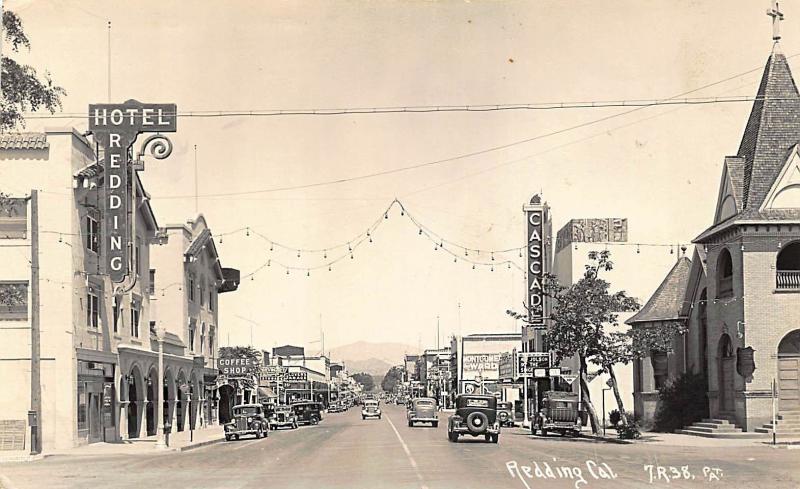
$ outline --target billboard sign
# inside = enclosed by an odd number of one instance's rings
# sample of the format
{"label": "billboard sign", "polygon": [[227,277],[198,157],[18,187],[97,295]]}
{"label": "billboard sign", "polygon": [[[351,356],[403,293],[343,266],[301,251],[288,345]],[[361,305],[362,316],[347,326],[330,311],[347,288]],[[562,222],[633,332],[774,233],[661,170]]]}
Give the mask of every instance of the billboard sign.
{"label": "billboard sign", "polygon": [[501,353],[498,363],[498,379],[502,382],[513,382],[517,377],[515,370],[515,364],[516,350],[514,351]]}
{"label": "billboard sign", "polygon": [[131,223],[129,221],[131,187],[136,183],[130,181],[133,171],[130,159],[130,149],[139,134],[145,132],[176,132],[177,109],[175,104],[144,104],[134,100],[130,100],[122,104],[90,104],[89,109],[89,129],[103,152],[102,165],[105,173],[103,207],[106,263],[107,271],[112,282],[117,283],[124,281],[130,270]]}
{"label": "billboard sign", "polygon": [[284,376],[286,382],[303,382],[307,381],[307,372],[287,372]]}

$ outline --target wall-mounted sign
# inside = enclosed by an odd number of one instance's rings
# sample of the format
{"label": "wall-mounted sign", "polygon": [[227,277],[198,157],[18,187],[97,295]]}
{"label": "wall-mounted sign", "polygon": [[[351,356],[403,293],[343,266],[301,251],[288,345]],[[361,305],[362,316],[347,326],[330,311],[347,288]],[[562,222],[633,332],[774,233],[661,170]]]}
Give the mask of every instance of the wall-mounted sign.
{"label": "wall-mounted sign", "polygon": [[551,356],[549,352],[518,352],[517,357],[518,370],[517,372],[520,377],[531,377],[536,369],[548,369],[551,365]]}
{"label": "wall-mounted sign", "polygon": [[628,224],[627,219],[623,218],[604,218],[602,219],[572,219],[558,231],[556,241],[556,252],[557,252],[573,243],[582,242],[627,242]]}
{"label": "wall-mounted sign", "polygon": [[130,100],[122,104],[93,104],[89,106],[89,128],[103,152],[102,165],[105,173],[104,184],[105,195],[103,209],[105,218],[104,223],[105,247],[107,271],[112,282],[118,283],[124,280],[130,269],[130,250],[131,242],[130,225],[128,217],[132,182],[132,172],[130,148],[140,133],[147,132],[176,132],[177,109],[175,104],[144,104],[134,100]]}
{"label": "wall-mounted sign", "polygon": [[220,373],[230,378],[242,378],[252,375],[253,364],[251,358],[240,358],[218,358],[218,364]]}
{"label": "wall-mounted sign", "polygon": [[515,361],[516,351],[511,352],[505,352],[500,354],[498,365],[498,380],[505,382],[510,382],[516,379],[517,375],[515,375]]}
{"label": "wall-mounted sign", "polygon": [[464,354],[462,358],[462,378],[466,380],[475,378],[480,375],[485,378],[495,379],[498,372],[498,366],[500,357],[500,353],[477,353],[475,354]]}
{"label": "wall-mounted sign", "polygon": [[541,368],[537,368],[533,370],[533,377],[536,378],[546,378],[547,376],[547,369]]}
{"label": "wall-mounted sign", "polygon": [[529,204],[524,207],[527,225],[527,294],[528,322],[531,327],[544,329],[545,310],[543,280],[548,268],[546,264],[546,238],[545,234],[546,208],[542,203],[539,195],[535,195]]}
{"label": "wall-mounted sign", "polygon": [[286,382],[303,382],[307,380],[307,372],[288,372],[284,374],[284,378]]}

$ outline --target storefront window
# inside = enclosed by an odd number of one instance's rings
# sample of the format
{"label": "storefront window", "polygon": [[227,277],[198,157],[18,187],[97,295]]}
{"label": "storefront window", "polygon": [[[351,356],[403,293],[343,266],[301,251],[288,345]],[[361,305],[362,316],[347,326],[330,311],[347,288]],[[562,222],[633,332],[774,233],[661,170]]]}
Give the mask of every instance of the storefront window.
{"label": "storefront window", "polygon": [[87,401],[86,382],[78,382],[77,389],[77,428],[79,431],[88,429],[88,422],[87,411],[88,403]]}

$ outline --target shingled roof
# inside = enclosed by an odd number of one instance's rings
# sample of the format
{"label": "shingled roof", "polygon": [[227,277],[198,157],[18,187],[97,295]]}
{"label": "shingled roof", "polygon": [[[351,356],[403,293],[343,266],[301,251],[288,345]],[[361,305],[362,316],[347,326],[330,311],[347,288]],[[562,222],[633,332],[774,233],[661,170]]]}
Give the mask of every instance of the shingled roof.
{"label": "shingled roof", "polygon": [[676,320],[681,318],[681,311],[691,269],[691,260],[684,256],[679,259],[641,310],[625,322],[630,325],[647,322]]}
{"label": "shingled roof", "polygon": [[49,144],[47,141],[46,134],[42,133],[8,133],[0,135],[0,149],[15,150],[41,150],[49,148]]}
{"label": "shingled roof", "polygon": [[780,51],[777,42],[765,67],[759,88],[737,154],[745,159],[744,188],[745,208],[756,209],[762,204],[771,187],[785,163],[789,151],[800,139],[800,97],[785,56]]}

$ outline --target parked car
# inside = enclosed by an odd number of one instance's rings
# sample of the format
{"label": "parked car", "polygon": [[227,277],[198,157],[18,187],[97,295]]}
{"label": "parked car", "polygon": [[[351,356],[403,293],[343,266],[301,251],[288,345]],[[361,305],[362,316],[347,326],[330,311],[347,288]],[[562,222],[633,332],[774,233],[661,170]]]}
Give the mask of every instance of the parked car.
{"label": "parked car", "polygon": [[575,436],[580,433],[581,425],[581,421],[578,409],[578,393],[554,391],[548,391],[543,394],[539,410],[536,414],[534,421],[531,425],[531,431],[533,435],[537,435],[537,430],[542,436],[546,436],[549,431],[554,431],[558,432],[563,436],[568,434]]}
{"label": "parked car", "polygon": [[500,426],[515,426],[514,415],[514,406],[512,402],[497,402],[497,413]]}
{"label": "parked car", "polygon": [[347,408],[343,402],[333,402],[329,405],[328,409],[328,413],[337,413],[346,411]]}
{"label": "parked car", "polygon": [[264,414],[262,405],[258,404],[245,404],[232,407],[232,412],[233,420],[224,425],[225,437],[226,441],[239,438],[245,435],[253,435],[257,438],[267,437],[269,428],[267,420]]}
{"label": "parked car", "polygon": [[378,405],[378,400],[365,400],[362,409],[362,419],[376,417],[381,420],[381,411]]}
{"label": "parked car", "polygon": [[486,441],[498,442],[501,428],[497,419],[497,399],[493,396],[469,394],[461,394],[456,397],[456,412],[448,418],[448,439],[452,442],[457,442],[460,435],[470,435],[474,437],[483,435]]}
{"label": "parked car", "polygon": [[291,405],[292,410],[296,416],[298,424],[302,424],[317,425],[322,419],[322,407],[320,403],[311,401],[304,402],[298,402]]}
{"label": "parked car", "polygon": [[423,422],[427,423],[431,423],[433,427],[438,427],[438,419],[436,401],[431,398],[417,398],[412,401],[411,407],[407,412],[408,426],[413,427],[415,423],[419,423]]}
{"label": "parked car", "polygon": [[293,429],[299,428],[298,427],[297,417],[291,407],[287,405],[274,405],[273,413],[269,416],[269,429],[276,430],[282,427],[289,427]]}

